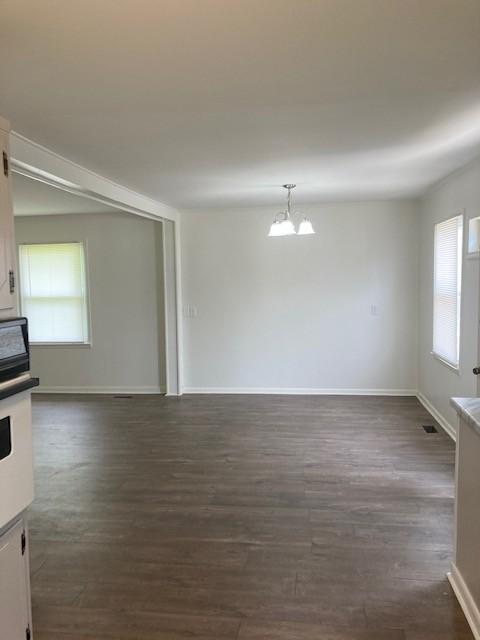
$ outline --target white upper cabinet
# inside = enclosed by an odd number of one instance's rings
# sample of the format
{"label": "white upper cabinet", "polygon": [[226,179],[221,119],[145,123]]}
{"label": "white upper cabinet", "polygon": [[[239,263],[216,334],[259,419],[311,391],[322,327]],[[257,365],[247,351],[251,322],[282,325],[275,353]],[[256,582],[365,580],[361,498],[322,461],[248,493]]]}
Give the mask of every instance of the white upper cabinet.
{"label": "white upper cabinet", "polygon": [[14,228],[13,213],[10,186],[10,169],[8,149],[9,134],[6,121],[0,118],[0,319],[16,315],[16,283],[15,260]]}

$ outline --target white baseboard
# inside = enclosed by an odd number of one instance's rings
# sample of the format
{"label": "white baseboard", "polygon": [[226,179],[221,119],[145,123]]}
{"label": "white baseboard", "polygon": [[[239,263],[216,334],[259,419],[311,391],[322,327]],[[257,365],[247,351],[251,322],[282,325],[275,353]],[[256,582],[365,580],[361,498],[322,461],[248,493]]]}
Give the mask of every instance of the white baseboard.
{"label": "white baseboard", "polygon": [[444,417],[430,402],[421,392],[417,392],[417,397],[420,402],[424,407],[440,425],[451,438],[456,442],[456,431],[455,427],[450,424]]}
{"label": "white baseboard", "polygon": [[451,572],[447,574],[447,576],[473,633],[475,640],[480,640],[480,611],[471,594],[457,567],[452,562]]}
{"label": "white baseboard", "polygon": [[362,388],[358,389],[338,388],[340,389],[328,388],[263,388],[255,387],[251,388],[243,387],[186,387],[182,390],[184,394],[246,394],[283,395],[354,395],[377,396],[417,396],[416,390],[408,389],[368,389]]}
{"label": "white baseboard", "polygon": [[144,387],[131,387],[87,386],[40,386],[33,389],[33,393],[50,394],[104,394],[109,395],[126,394],[130,395],[139,394],[164,394],[165,390],[158,387],[152,387],[148,386]]}

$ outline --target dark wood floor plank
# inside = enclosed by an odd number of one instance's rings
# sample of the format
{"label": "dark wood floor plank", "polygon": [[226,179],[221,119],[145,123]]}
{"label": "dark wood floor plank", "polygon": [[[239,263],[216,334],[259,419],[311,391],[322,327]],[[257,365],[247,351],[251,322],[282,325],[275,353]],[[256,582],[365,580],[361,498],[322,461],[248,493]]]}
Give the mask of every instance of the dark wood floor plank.
{"label": "dark wood floor plank", "polygon": [[233,640],[238,636],[239,622],[233,619],[214,618],[206,616],[178,616],[136,611],[134,612],[92,608],[87,611],[71,607],[42,607],[34,609],[34,617],[36,622],[35,638],[54,638],[91,640],[95,639],[136,640],[151,638],[155,640],[184,640],[188,638],[195,640]]}
{"label": "dark wood floor plank", "polygon": [[414,398],[252,396],[136,397],[121,400],[106,396],[36,396],[34,402],[36,497],[31,513],[32,592],[36,640],[168,639],[229,640],[456,640],[473,640],[469,628],[445,577],[452,555],[454,445],[443,432],[428,436],[421,427],[433,420]]}
{"label": "dark wood floor plank", "polygon": [[252,621],[248,620],[241,623],[239,635],[239,640],[406,640],[403,631],[387,629],[385,630],[371,630],[335,629],[313,624],[284,622],[276,623],[261,621]]}

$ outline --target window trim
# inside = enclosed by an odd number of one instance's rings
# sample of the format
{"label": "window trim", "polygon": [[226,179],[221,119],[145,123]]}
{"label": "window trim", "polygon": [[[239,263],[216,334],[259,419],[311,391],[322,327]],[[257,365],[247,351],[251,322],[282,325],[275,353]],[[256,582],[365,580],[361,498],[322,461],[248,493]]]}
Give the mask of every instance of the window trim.
{"label": "window trim", "polygon": [[[432,347],[430,354],[443,365],[455,374],[460,375],[461,369],[461,323],[463,315],[463,308],[464,272],[464,264],[465,228],[465,211],[461,211],[455,214],[437,221],[433,224],[433,260],[432,315]],[[436,352],[433,345],[434,340],[435,318],[435,292],[436,270],[435,241],[435,231],[437,226],[445,222],[452,220],[460,217],[462,225],[462,229],[460,247],[460,298],[457,311],[458,317],[458,363],[452,363],[444,357]]]}
{"label": "window trim", "polygon": [[45,347],[52,348],[50,347],[71,348],[91,348],[92,346],[91,341],[86,342],[29,342],[30,347],[37,349]]}
{"label": "window trim", "polygon": [[473,232],[472,225],[476,221],[480,228],[480,215],[474,215],[471,217],[467,217],[466,221],[468,224],[468,229],[466,245],[466,259],[478,259],[480,256],[480,233],[477,237],[477,246],[471,252],[470,247],[471,236]]}
{"label": "window trim", "polygon": [[58,341],[40,342],[30,341],[30,347],[35,349],[40,348],[92,348],[93,344],[92,337],[91,307],[90,300],[89,256],[87,239],[77,240],[66,239],[64,240],[25,242],[18,243],[17,251],[19,288],[18,289],[18,304],[20,312],[23,313],[22,306],[21,283],[20,254],[20,246],[43,245],[70,244],[79,244],[83,246],[85,287],[86,320],[87,324],[88,340],[80,342],[66,342]]}
{"label": "window trim", "polygon": [[444,366],[448,368],[451,371],[458,375],[460,375],[461,374],[460,365],[456,366],[451,363],[447,360],[432,350],[431,352],[430,352],[432,356]]}

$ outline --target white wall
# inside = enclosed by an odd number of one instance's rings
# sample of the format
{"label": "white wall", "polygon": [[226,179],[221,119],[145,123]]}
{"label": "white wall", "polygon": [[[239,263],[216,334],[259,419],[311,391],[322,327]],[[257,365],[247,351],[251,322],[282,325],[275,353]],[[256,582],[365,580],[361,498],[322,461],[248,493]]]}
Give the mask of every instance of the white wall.
{"label": "white wall", "polygon": [[17,243],[71,241],[82,241],[86,242],[91,322],[91,347],[32,346],[32,373],[40,377],[41,388],[48,389],[116,392],[127,391],[158,391],[164,384],[164,372],[159,364],[163,360],[159,356],[157,299],[158,281],[157,256],[162,244],[156,242],[155,227],[161,223],[132,215],[117,212],[92,214],[23,217],[15,219]]}
{"label": "white wall", "polygon": [[465,211],[464,230],[464,257],[466,252],[468,228],[468,218],[480,215],[480,161],[478,160],[461,171],[451,175],[428,192],[421,201],[420,232],[421,241],[420,262],[420,310],[419,333],[419,391],[432,410],[438,412],[438,417],[452,433],[456,424],[456,414],[449,404],[449,399],[453,396],[476,396],[476,379],[472,372],[472,368],[477,365],[478,353],[477,345],[478,333],[479,289],[479,259],[465,258],[463,264],[461,322],[460,372],[456,373],[431,355],[432,344],[433,308],[433,252],[434,224]]}
{"label": "white wall", "polygon": [[[267,233],[276,209],[268,208],[187,212],[182,214],[182,272],[183,304],[197,307],[198,317],[184,317],[185,390],[317,390],[407,392],[416,389],[417,344],[418,224],[416,202],[386,202],[311,205],[301,208],[311,217],[317,232],[315,236],[268,238]],[[371,304],[377,307],[379,315],[371,315]]]}

